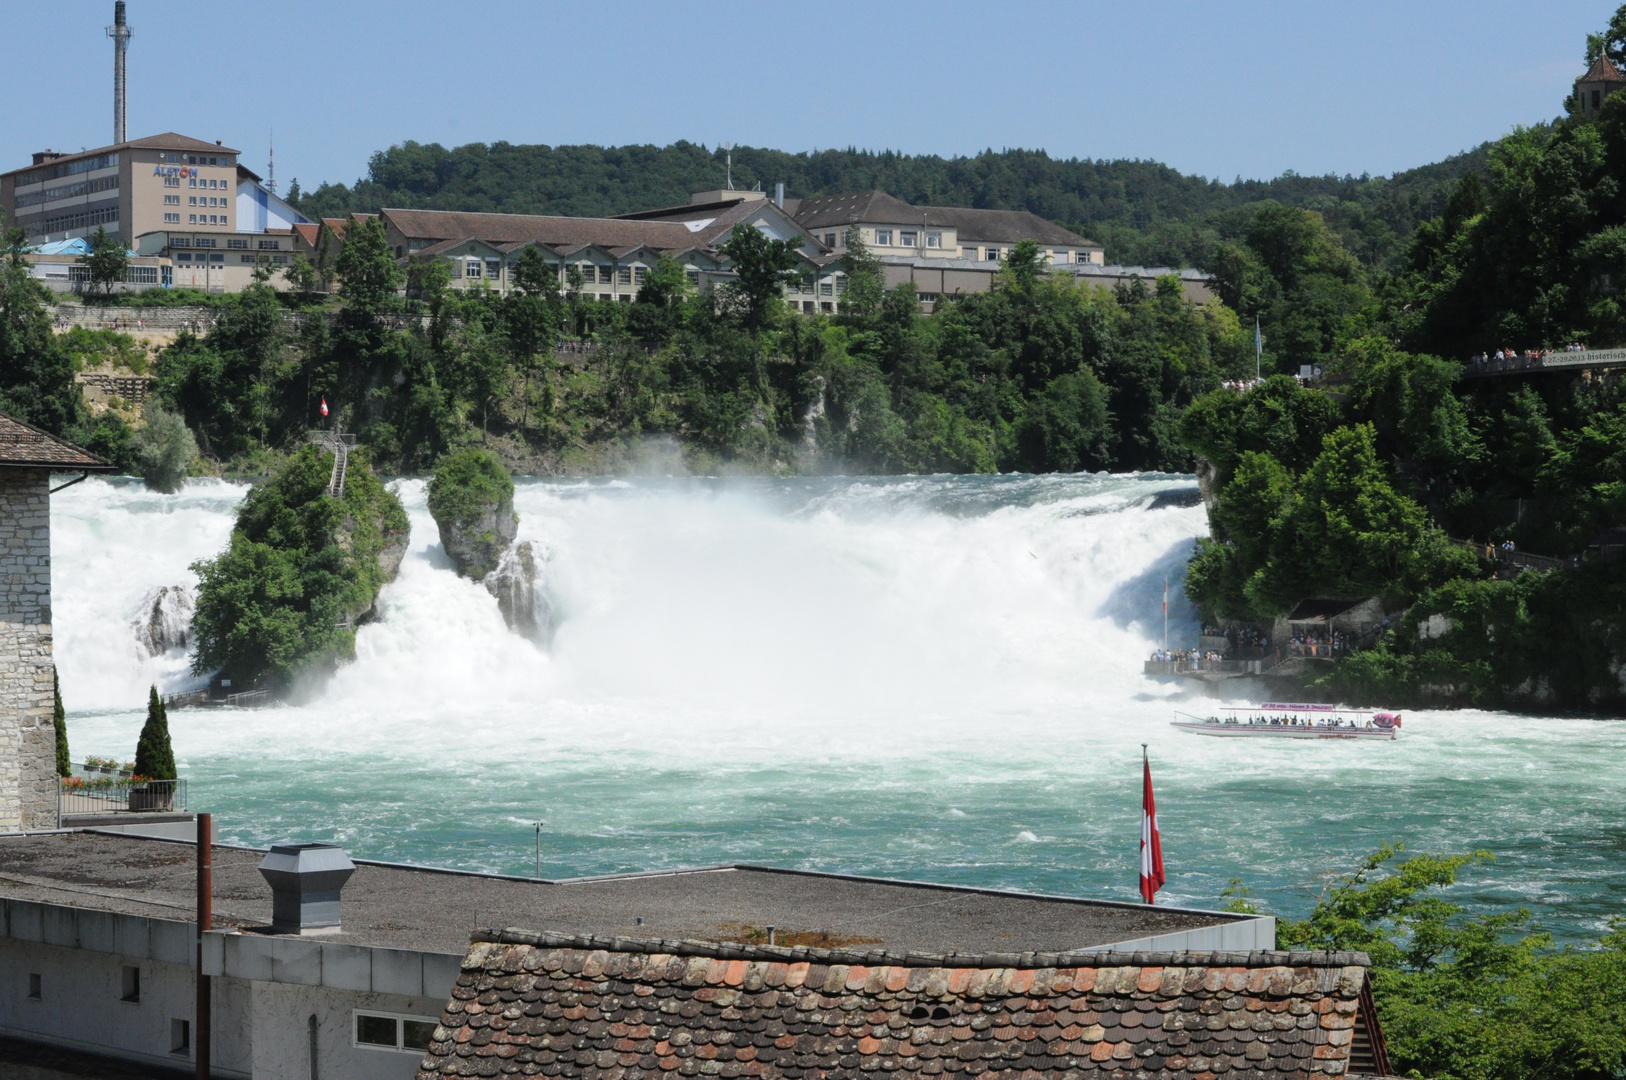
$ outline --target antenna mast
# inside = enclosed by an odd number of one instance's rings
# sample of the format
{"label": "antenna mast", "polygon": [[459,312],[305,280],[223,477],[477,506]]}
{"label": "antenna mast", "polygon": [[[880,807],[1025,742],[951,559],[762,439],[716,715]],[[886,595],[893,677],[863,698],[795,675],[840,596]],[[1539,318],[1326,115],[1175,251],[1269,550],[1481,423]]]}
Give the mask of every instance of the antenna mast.
{"label": "antenna mast", "polygon": [[274,164],[274,128],[270,130],[269,145],[267,189],[272,195],[277,193]]}
{"label": "antenna mast", "polygon": [[725,185],[727,190],[733,190],[731,167],[732,163],[731,154],[733,143],[730,141],[725,143],[726,159],[726,168]]}
{"label": "antenna mast", "polygon": [[127,97],[126,59],[128,41],[132,34],[126,22],[126,0],[115,0],[115,20],[113,26],[106,28],[107,37],[113,38],[115,49],[114,92],[114,144],[121,144],[127,141],[126,109]]}

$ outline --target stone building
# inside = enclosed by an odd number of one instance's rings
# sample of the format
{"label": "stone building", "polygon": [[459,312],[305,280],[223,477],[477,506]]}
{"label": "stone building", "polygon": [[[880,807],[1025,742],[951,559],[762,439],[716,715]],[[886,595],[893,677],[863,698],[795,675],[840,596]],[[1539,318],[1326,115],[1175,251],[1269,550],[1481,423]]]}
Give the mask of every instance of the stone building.
{"label": "stone building", "polygon": [[50,528],[50,482],[52,471],[106,471],[112,464],[30,425],[0,414],[0,832],[56,827],[57,812],[53,702]]}

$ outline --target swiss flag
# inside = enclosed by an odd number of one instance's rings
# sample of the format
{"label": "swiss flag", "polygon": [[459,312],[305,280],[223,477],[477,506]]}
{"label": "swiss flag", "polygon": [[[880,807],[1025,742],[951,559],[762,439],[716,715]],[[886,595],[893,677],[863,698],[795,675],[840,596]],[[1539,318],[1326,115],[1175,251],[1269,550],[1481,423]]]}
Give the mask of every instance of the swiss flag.
{"label": "swiss flag", "polygon": [[1148,759],[1143,749],[1143,819],[1141,845],[1140,892],[1147,904],[1153,904],[1155,893],[1165,884],[1165,874],[1156,815],[1155,803]]}
{"label": "swiss flag", "polygon": [[321,400],[320,409],[321,414],[325,419],[329,414],[329,409],[324,396]]}

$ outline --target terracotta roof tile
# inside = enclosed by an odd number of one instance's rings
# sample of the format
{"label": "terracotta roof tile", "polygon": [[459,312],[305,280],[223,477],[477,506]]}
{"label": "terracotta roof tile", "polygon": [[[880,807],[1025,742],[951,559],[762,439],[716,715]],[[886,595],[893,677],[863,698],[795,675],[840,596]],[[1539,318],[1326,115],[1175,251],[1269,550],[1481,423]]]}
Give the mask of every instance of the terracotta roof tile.
{"label": "terracotta roof tile", "polygon": [[4,415],[0,415],[0,467],[26,467],[99,471],[108,471],[114,468],[112,463],[77,446],[60,439],[34,426]]}
{"label": "terracotta roof tile", "polygon": [[1601,82],[1626,82],[1626,77],[1606,55],[1600,54],[1584,76],[1576,81],[1582,83]]}
{"label": "terracotta roof tile", "polygon": [[[1150,1078],[1200,1080],[1232,1072],[1252,1078],[1332,1078],[1368,1061],[1355,1048],[1382,1042],[1369,1002],[1363,954],[1298,952],[1248,953],[1025,954],[1013,965],[978,962],[949,969],[922,955],[900,954],[891,961],[848,951],[485,931],[471,946],[417,1076],[517,1075],[626,1080],[666,1075],[848,1080],[869,1072],[1017,1080]],[[786,963],[797,953],[818,953],[812,962]]]}

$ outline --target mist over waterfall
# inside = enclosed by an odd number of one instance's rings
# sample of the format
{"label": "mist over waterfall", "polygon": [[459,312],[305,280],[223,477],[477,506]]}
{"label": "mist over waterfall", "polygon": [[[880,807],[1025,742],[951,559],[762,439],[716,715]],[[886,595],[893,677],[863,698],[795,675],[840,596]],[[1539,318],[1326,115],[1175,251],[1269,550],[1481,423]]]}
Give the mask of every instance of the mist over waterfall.
{"label": "mist over waterfall", "polygon": [[[1465,713],[1408,715],[1401,741],[1357,746],[1200,739],[1169,729],[1174,707],[1211,709],[1194,686],[1146,680],[1140,664],[1161,641],[1164,582],[1169,579],[1171,645],[1194,644],[1196,624],[1178,584],[1204,511],[1153,497],[1195,485],[1185,476],[1065,476],[517,481],[518,540],[533,550],[531,594],[510,594],[508,620],[489,584],[460,578],[441,549],[420,479],[393,482],[412,520],[411,547],[373,622],[358,630],[357,654],[308,705],[172,711],[170,725],[195,806],[218,814],[224,837],[247,843],[324,838],[367,856],[524,873],[535,820],[544,820],[544,873],[558,875],[750,861],[1129,899],[1135,895],[1141,743],[1153,756],[1172,902],[1213,903],[1230,878],[1243,877],[1281,911],[1304,907],[1303,885],[1393,840],[1418,850],[1494,849],[1500,860],[1474,887],[1589,929],[1612,907],[1595,867],[1610,857],[1603,818],[1626,797],[1626,778],[1604,765],[1626,748],[1626,726]],[[56,648],[74,755],[130,756],[149,683],[168,691],[196,684],[184,648],[153,649],[141,632],[172,617],[197,581],[188,566],[224,548],[244,485],[192,480],[178,496],[155,495],[126,480],[89,480],[53,499]],[[530,599],[547,623],[543,634],[511,630],[514,604]]]}

